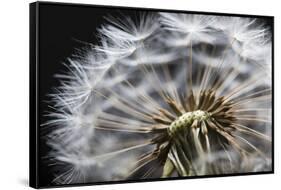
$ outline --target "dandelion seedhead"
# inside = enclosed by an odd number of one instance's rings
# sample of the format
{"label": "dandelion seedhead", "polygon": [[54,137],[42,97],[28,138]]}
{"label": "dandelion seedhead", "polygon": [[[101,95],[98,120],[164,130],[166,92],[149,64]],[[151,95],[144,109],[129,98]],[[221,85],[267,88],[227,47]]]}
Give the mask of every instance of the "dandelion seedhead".
{"label": "dandelion seedhead", "polygon": [[104,24],[98,29],[99,43],[78,58],[70,59],[65,64],[68,69],[66,73],[57,75],[61,84],[51,96],[49,122],[42,125],[51,129],[47,136],[49,145],[52,150],[49,154],[56,176],[53,181],[57,183],[74,183],[167,177],[214,175],[237,173],[245,173],[271,170],[271,132],[272,128],[271,119],[271,33],[264,20],[241,17],[213,16],[194,14],[164,13],[153,13],[141,12],[135,19],[125,15],[119,18],[107,17]]}

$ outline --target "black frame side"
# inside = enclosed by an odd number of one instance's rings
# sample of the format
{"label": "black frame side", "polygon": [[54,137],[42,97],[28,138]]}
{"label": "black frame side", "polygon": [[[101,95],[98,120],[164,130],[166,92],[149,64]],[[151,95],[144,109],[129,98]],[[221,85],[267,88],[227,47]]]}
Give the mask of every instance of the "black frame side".
{"label": "black frame side", "polygon": [[38,90],[37,86],[38,82],[38,72],[37,74],[38,68],[38,19],[39,21],[38,14],[38,2],[29,4],[29,63],[29,103],[29,186],[35,188],[39,188],[38,181],[38,137],[38,119],[37,115],[38,111],[37,107],[38,103],[37,94]]}

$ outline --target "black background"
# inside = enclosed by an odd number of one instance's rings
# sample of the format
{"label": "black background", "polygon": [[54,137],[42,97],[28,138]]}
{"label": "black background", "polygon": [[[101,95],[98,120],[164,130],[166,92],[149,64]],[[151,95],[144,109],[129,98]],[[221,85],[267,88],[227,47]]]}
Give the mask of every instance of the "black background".
{"label": "black background", "polygon": [[[97,32],[97,28],[101,26],[105,21],[104,17],[109,15],[120,17],[120,12],[123,15],[127,15],[134,19],[139,10],[136,10],[128,8],[122,8],[98,7],[92,6],[63,4],[41,3],[39,5],[39,83],[39,99],[40,103],[39,108],[39,123],[41,124],[46,122],[49,119],[43,115],[49,110],[48,103],[49,99],[47,95],[53,92],[53,88],[59,85],[58,80],[54,78],[54,74],[59,73],[65,69],[62,63],[79,49],[84,48],[86,45],[80,41],[94,44],[98,44]],[[40,130],[41,134],[39,152],[39,186],[48,186],[52,185],[53,176],[51,167],[48,166],[48,162],[44,157],[48,154],[49,148],[46,144],[44,137],[44,132]],[[264,19],[268,20],[268,24],[272,23],[272,18],[266,17]]]}

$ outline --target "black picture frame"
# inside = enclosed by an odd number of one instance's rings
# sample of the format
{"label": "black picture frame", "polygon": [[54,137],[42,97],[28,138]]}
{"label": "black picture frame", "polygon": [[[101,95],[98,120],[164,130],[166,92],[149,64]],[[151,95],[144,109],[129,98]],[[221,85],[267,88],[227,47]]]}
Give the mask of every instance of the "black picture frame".
{"label": "black picture frame", "polygon": [[[198,178],[223,177],[230,176],[256,175],[261,174],[274,174],[274,82],[274,16],[252,15],[225,13],[188,11],[184,10],[169,10],[144,8],[107,6],[83,4],[48,2],[39,2],[30,3],[30,30],[30,90],[29,97],[30,105],[29,122],[30,120],[29,137],[30,160],[29,167],[29,183],[31,187],[36,188],[63,187],[106,184],[113,184],[143,182],[151,181],[178,180]],[[108,10],[115,11],[142,11],[159,12],[178,13],[206,15],[225,16],[236,16],[241,17],[265,19],[271,30],[272,49],[271,54],[272,59],[271,70],[271,95],[272,101],[271,105],[272,111],[272,144],[271,142],[272,150],[271,154],[272,162],[270,171],[264,171],[240,173],[236,173],[217,175],[211,175],[167,178],[127,180],[111,181],[103,181],[87,183],[62,184],[58,185],[51,183],[50,171],[48,171],[48,167],[44,161],[42,161],[42,157],[49,148],[42,140],[42,131],[40,127],[42,120],[47,120],[43,116],[47,108],[45,101],[46,91],[49,91],[53,86],[57,86],[59,82],[47,77],[63,68],[61,63],[65,58],[73,53],[75,49],[83,48],[84,44],[73,39],[72,37],[77,38],[82,41],[92,40],[93,34],[87,34],[87,37],[83,38],[83,29],[88,24],[88,30],[94,30],[99,25],[104,16],[107,16]],[[60,28],[48,31],[56,40],[60,38],[56,44],[43,45],[48,41],[52,44],[52,38],[44,39],[42,33],[52,26],[56,27],[65,19],[63,24],[64,30]],[[82,18],[86,18],[95,14],[99,14],[95,20],[96,24],[92,24],[87,20],[80,21]],[[58,15],[59,11],[63,14],[65,10],[69,10],[63,18],[58,18],[58,22],[54,24],[53,22]],[[74,12],[71,18],[71,11],[81,9],[79,12]],[[67,32],[67,30],[71,30],[71,25],[75,30]],[[57,49],[50,50],[50,47],[57,47]],[[46,51],[50,52],[46,55],[42,56]],[[60,33],[56,37],[54,32]],[[63,34],[65,34],[65,38],[61,39]],[[59,46],[62,42],[67,44]],[[96,11],[104,12],[103,15]],[[76,17],[76,20],[70,20]],[[52,57],[53,54],[53,58],[48,58],[48,56]],[[49,11],[53,9],[53,12]]]}

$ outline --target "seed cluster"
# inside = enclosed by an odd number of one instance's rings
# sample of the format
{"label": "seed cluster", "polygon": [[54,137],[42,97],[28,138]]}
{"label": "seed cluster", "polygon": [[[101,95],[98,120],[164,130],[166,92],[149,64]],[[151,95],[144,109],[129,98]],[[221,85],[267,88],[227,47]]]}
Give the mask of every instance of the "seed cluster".
{"label": "seed cluster", "polygon": [[179,117],[173,122],[171,124],[168,129],[168,132],[171,137],[174,137],[178,131],[184,130],[186,128],[191,126],[195,120],[199,121],[203,121],[207,120],[210,116],[211,115],[207,112],[201,110],[198,110],[194,111],[185,113]]}
{"label": "seed cluster", "polygon": [[232,128],[232,123],[235,122],[236,118],[234,114],[233,102],[226,100],[226,97],[217,97],[214,89],[209,90],[202,91],[196,96],[194,96],[193,92],[188,93],[190,94],[186,99],[186,103],[182,104],[171,98],[170,97],[165,100],[167,104],[168,104],[172,111],[166,110],[160,110],[160,113],[151,117],[156,123],[161,124],[167,126],[168,134],[169,137],[174,137],[181,131],[186,130],[191,126],[207,128],[205,126],[214,130],[217,130],[219,125],[219,129],[223,131],[227,131],[227,129]]}
{"label": "seed cluster", "polygon": [[[230,101],[224,96],[216,96],[216,89],[211,89],[207,90],[202,90],[199,94],[194,94],[192,90],[187,94],[189,94],[182,102],[170,97],[165,97],[165,100],[170,109],[161,109],[157,115],[152,115],[151,118],[155,121],[156,125],[151,131],[158,134],[152,141],[152,143],[157,144],[156,148],[151,156],[158,159],[158,161],[164,165],[163,176],[164,177],[170,176],[175,169],[180,176],[195,175],[191,165],[192,159],[202,157],[213,149],[218,149],[212,144],[217,144],[218,142],[222,142],[227,146],[231,146],[243,156],[246,152],[237,142],[233,136],[233,132],[236,128],[233,124],[236,120],[234,102]],[[185,163],[186,167],[185,169],[181,168],[178,164],[180,162]],[[181,152],[182,155],[175,156],[173,151]]]}

